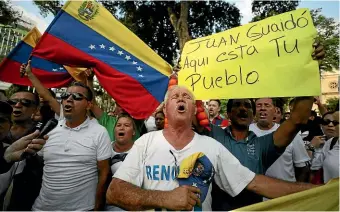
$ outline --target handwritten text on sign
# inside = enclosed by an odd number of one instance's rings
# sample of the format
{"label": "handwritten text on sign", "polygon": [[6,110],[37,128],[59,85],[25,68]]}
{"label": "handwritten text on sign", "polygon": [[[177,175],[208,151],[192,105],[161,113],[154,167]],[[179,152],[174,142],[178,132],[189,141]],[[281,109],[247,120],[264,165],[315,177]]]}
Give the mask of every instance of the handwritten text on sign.
{"label": "handwritten text on sign", "polygon": [[320,95],[320,82],[317,62],[312,60],[311,55],[313,51],[312,45],[316,34],[316,30],[314,26],[308,9],[300,9],[259,21],[209,36],[193,40],[186,43],[181,57],[181,65],[182,69],[179,73],[179,84],[190,88],[194,93],[197,99],[225,98],[268,97],[311,96]]}

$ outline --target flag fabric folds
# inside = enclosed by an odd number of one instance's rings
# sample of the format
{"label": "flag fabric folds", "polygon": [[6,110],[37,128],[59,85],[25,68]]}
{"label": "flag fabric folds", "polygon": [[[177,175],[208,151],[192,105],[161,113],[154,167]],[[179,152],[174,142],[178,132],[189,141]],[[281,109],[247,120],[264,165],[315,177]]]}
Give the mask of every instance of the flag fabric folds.
{"label": "flag fabric folds", "polygon": [[[11,83],[27,86],[33,86],[27,77],[20,77],[20,67],[23,63],[27,63],[29,59],[33,49],[39,41],[41,34],[38,29],[34,27],[17,45],[1,63],[0,66],[0,80]],[[62,66],[52,62],[36,57],[32,57],[31,60],[32,71],[39,79],[45,87],[49,88],[54,87],[54,88],[66,86],[73,81],[72,76],[68,73],[67,69],[72,70],[74,69],[70,68],[66,69]]]}
{"label": "flag fabric folds", "polygon": [[271,200],[263,202],[240,208],[234,211],[339,211],[339,178],[330,181],[325,185],[308,190],[301,192],[285,196]]}
{"label": "flag fabric folds", "polygon": [[42,37],[41,40],[33,52],[33,56],[52,61],[59,64],[81,67],[92,67],[100,83],[104,88],[116,101],[123,109],[136,119],[148,118],[152,113],[163,100],[168,85],[169,77],[171,73],[171,66],[135,35],[122,24],[113,17],[111,13],[95,1],[68,1],[57,15]]}

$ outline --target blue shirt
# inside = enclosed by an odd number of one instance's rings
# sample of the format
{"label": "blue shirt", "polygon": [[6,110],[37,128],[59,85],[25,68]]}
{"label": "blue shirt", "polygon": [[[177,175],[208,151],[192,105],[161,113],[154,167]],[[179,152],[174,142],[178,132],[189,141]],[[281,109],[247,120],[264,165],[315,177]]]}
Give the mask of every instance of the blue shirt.
{"label": "blue shirt", "polygon": [[[257,174],[265,174],[266,171],[280,156],[284,152],[285,148],[279,148],[274,145],[273,133],[258,137],[251,131],[248,132],[248,136],[243,140],[236,141],[231,132],[231,126],[224,129],[210,124],[211,131],[204,133],[220,142],[225,147],[239,160],[241,164]],[[256,194],[246,190],[242,191],[239,195],[233,198],[224,192],[213,182],[212,197],[212,210],[227,211],[253,204],[262,201],[262,197]]]}

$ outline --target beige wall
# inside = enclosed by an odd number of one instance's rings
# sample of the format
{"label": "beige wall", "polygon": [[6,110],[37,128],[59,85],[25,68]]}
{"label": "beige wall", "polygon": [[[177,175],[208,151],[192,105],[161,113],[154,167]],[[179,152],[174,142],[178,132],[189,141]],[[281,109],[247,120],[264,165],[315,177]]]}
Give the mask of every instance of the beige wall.
{"label": "beige wall", "polygon": [[326,102],[326,101],[328,98],[337,97],[339,98],[339,70],[335,70],[332,72],[328,72],[322,73],[321,78],[321,90],[322,94],[321,97],[321,101],[324,105]]}

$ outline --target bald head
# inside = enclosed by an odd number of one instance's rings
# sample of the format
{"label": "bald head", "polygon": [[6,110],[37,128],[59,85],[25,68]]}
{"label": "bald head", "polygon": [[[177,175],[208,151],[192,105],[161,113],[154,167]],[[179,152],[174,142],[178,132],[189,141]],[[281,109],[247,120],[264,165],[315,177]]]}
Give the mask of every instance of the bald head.
{"label": "bald head", "polygon": [[191,127],[192,120],[193,116],[196,112],[195,98],[194,97],[193,93],[185,87],[179,86],[173,86],[167,93],[165,98],[165,102],[164,113],[168,120],[169,125],[179,125],[183,126],[184,125],[187,127]]}

